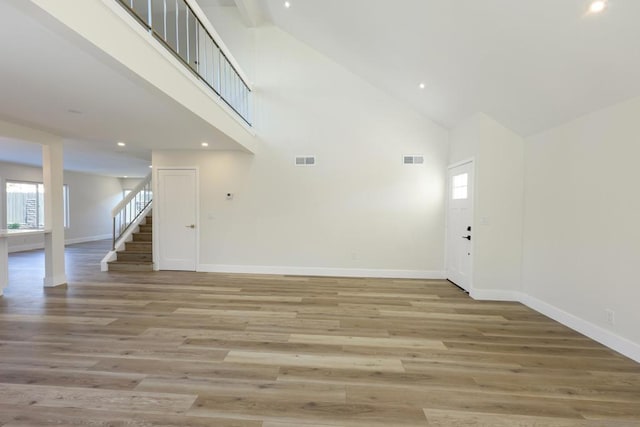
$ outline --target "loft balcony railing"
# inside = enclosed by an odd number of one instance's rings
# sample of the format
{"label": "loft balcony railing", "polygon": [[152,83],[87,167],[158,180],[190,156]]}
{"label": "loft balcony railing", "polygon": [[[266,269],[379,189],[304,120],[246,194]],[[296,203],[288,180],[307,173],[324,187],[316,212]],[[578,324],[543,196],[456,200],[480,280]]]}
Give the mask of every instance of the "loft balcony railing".
{"label": "loft balcony railing", "polygon": [[251,125],[251,90],[189,5],[185,0],[116,0],[138,20],[157,39],[179,59],[182,63],[202,80],[233,110],[249,125]]}

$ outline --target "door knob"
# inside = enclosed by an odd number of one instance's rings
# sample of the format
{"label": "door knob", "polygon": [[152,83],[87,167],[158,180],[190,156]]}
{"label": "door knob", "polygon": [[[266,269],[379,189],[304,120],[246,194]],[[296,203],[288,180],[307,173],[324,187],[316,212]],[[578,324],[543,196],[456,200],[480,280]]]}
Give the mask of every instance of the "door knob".
{"label": "door knob", "polygon": [[470,241],[471,240],[471,236],[469,235],[465,236],[462,236],[463,239],[466,239]]}
{"label": "door knob", "polygon": [[193,229],[195,228],[195,224],[190,224],[192,225],[187,225],[184,227]]}

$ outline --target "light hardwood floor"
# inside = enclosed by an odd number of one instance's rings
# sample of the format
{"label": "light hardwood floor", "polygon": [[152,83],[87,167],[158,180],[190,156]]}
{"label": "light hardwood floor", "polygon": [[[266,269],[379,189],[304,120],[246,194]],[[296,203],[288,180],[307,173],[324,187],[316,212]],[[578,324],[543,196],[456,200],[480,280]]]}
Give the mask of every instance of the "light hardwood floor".
{"label": "light hardwood floor", "polygon": [[33,252],[10,255],[10,285],[0,303],[0,425],[151,426],[291,427],[330,426],[558,426],[640,426],[640,365],[517,303],[474,301],[446,281],[357,279],[232,275],[176,272],[142,273],[99,272],[98,262],[109,243],[99,242],[68,247],[69,286],[42,290],[42,253]]}

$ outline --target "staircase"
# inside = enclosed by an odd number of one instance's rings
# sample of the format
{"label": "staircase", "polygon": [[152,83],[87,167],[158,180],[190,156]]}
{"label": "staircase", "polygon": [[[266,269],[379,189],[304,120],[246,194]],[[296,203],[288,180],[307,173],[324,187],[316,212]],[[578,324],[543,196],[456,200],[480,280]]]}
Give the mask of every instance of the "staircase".
{"label": "staircase", "polygon": [[153,271],[152,244],[152,230],[153,222],[152,213],[149,213],[145,218],[143,223],[139,224],[139,231],[132,234],[133,240],[125,243],[125,249],[121,251],[117,251],[117,259],[113,261],[108,262],[108,271],[126,271],[130,272],[137,271],[144,271],[148,272]]}

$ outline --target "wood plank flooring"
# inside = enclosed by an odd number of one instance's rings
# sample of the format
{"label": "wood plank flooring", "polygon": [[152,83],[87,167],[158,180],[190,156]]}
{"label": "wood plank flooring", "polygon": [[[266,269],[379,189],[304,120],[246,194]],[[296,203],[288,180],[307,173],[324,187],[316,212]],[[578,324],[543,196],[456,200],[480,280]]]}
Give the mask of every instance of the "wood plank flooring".
{"label": "wood plank flooring", "polygon": [[10,284],[0,302],[0,425],[8,427],[41,425],[108,426],[333,427],[426,426],[553,426],[557,427],[640,426],[640,365],[517,303],[474,301],[446,281],[359,279],[236,275],[172,272],[144,273],[100,272],[98,263],[109,242],[96,242],[67,248],[69,286],[42,290],[42,252],[30,252],[10,255]]}

